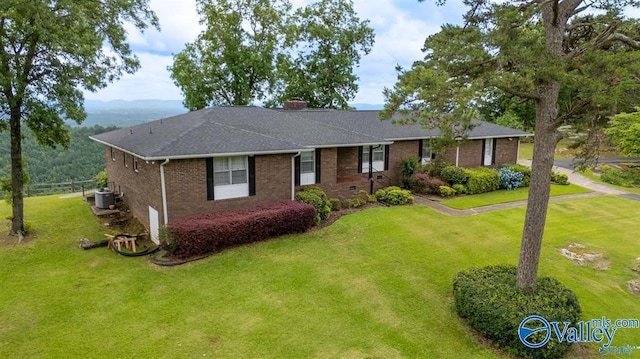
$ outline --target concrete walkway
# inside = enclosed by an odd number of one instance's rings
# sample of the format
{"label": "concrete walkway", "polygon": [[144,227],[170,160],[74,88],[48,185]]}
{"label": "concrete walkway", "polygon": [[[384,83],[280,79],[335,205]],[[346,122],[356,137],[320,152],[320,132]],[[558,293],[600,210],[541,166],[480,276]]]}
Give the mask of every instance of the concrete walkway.
{"label": "concrete walkway", "polygon": [[[623,197],[640,201],[640,196],[619,190],[600,183],[595,182],[570,169],[554,166],[553,170],[560,173],[566,174],[570,183],[592,190],[595,192],[556,196],[550,197],[550,202],[565,200],[596,197],[603,195],[617,195]],[[427,206],[441,213],[453,216],[465,216],[505,209],[520,207],[527,205],[527,200],[523,200],[497,204],[461,210],[451,208],[439,203],[438,201],[432,200],[425,196],[416,195],[414,203]],[[518,163],[527,166],[531,167],[531,160],[519,160]]]}

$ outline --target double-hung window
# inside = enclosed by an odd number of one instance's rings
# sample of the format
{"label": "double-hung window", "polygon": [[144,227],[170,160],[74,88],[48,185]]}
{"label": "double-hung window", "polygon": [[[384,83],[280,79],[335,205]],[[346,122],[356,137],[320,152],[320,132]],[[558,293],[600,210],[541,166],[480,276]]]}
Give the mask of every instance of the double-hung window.
{"label": "double-hung window", "polygon": [[422,145],[421,152],[421,162],[422,164],[426,164],[430,162],[433,158],[433,152],[432,147],[431,140],[427,139],[425,139],[421,141]]}
{"label": "double-hung window", "polygon": [[[379,145],[371,147],[372,161],[372,170],[373,172],[385,170],[385,145]],[[370,147],[364,147],[362,154],[362,172],[369,172],[369,153]]]}
{"label": "double-hung window", "polygon": [[247,156],[236,156],[232,157],[215,157],[213,163],[215,199],[221,199],[243,197],[249,195],[248,176],[248,161]]}
{"label": "double-hung window", "polygon": [[309,151],[305,152],[302,152],[300,156],[300,185],[307,185],[316,183],[315,167],[315,151]]}

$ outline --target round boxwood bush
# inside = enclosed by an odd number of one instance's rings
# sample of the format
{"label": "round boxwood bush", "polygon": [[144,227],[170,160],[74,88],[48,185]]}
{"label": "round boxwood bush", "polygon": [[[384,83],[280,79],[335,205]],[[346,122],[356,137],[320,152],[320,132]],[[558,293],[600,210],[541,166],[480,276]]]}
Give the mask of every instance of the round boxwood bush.
{"label": "round boxwood bush", "polygon": [[446,182],[450,185],[460,184],[464,185],[467,181],[469,176],[467,174],[464,169],[456,166],[448,166],[443,168],[440,174],[440,178]]}
{"label": "round boxwood bush", "polygon": [[331,212],[331,202],[324,191],[321,188],[313,186],[307,186],[301,188],[295,195],[295,200],[312,205],[316,210],[316,217],[314,220],[314,225],[318,225],[321,221],[327,219]]}
{"label": "round boxwood bush", "polygon": [[[474,328],[512,354],[530,358],[561,358],[571,346],[567,341],[559,342],[553,332],[545,346],[536,349],[525,346],[519,339],[518,330],[521,322],[530,315],[540,315],[550,322],[570,322],[573,327],[580,320],[581,309],[576,295],[555,279],[546,277],[538,279],[534,293],[526,293],[516,287],[516,267],[503,265],[469,269],[455,274],[453,285],[453,289],[456,312]],[[540,335],[544,337],[545,333],[540,332],[533,335]],[[532,341],[544,339],[531,337]]]}

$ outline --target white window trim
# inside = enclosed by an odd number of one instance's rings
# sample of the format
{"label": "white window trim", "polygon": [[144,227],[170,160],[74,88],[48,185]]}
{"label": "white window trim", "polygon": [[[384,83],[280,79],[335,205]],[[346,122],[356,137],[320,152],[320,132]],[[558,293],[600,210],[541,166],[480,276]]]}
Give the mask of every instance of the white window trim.
{"label": "white window trim", "polygon": [[[249,175],[248,156],[231,156],[229,157],[223,157],[228,161],[234,157],[244,157],[245,173],[246,177],[245,179],[245,183],[235,184],[217,184],[214,179],[214,200],[218,200],[235,198],[248,197],[249,195]],[[230,164],[229,166],[229,170],[224,172],[229,172],[229,176],[233,175],[230,173],[232,172]],[[215,159],[214,162],[214,178],[216,173],[215,168]],[[232,177],[230,177],[231,181]]]}
{"label": "white window trim", "polygon": [[493,138],[485,138],[484,141],[483,163],[483,166],[491,166],[493,161],[493,148],[495,139]]}
{"label": "white window trim", "polygon": [[315,158],[315,149],[314,151],[304,152],[302,153],[305,154],[311,153],[311,161],[304,161],[307,162],[311,162],[312,164],[311,169],[313,170],[310,172],[302,172],[302,155],[301,153],[300,164],[300,185],[308,185],[315,184],[316,182],[315,167],[316,167]]}
{"label": "white window trim", "polygon": [[114,149],[113,147],[109,148],[111,149],[111,157],[112,161],[116,161],[116,157],[115,154]]}
{"label": "white window trim", "polygon": [[[373,157],[373,153],[380,151],[382,152],[382,161],[372,161],[372,165],[373,169],[372,172],[380,172],[384,171],[385,157],[385,145],[373,145],[373,151],[371,154]],[[369,153],[369,146],[365,146],[367,147],[363,147],[362,170],[363,173],[369,172],[369,159],[365,160],[365,153],[368,157]],[[378,146],[380,148],[374,148]]]}

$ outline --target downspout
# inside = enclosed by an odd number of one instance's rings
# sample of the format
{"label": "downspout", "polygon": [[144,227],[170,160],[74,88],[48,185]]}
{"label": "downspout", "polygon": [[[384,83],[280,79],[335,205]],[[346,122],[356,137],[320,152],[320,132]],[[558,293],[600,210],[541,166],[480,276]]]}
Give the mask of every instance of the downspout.
{"label": "downspout", "polygon": [[515,163],[518,163],[520,151],[520,137],[518,137],[517,148],[516,160]]}
{"label": "downspout", "polygon": [[456,159],[455,166],[458,167],[459,167],[459,144],[456,148]]}
{"label": "downspout", "polygon": [[170,162],[169,158],[167,158],[164,162],[160,164],[161,183],[162,201],[163,211],[164,225],[168,225],[168,214],[167,203],[166,186],[165,175],[164,166]]}
{"label": "downspout", "polygon": [[300,151],[293,156],[292,155],[291,164],[291,200],[295,200],[295,158],[301,155]]}

